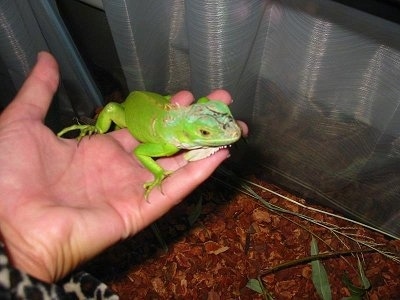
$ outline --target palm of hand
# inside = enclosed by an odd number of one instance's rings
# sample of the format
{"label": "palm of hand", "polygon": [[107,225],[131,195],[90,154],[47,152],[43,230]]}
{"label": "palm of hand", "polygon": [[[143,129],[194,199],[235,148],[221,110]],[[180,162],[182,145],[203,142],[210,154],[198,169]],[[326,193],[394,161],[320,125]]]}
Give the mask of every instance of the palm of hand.
{"label": "palm of hand", "polygon": [[[63,140],[56,138],[52,132],[41,124],[18,122],[10,130],[18,133],[18,135],[7,134],[5,130],[1,131],[0,148],[10,156],[2,155],[0,161],[2,167],[0,177],[8,179],[1,184],[1,190],[10,197],[8,205],[2,208],[2,234],[5,239],[10,240],[7,235],[16,236],[20,238],[7,246],[10,252],[23,255],[24,247],[34,249],[28,260],[39,265],[31,267],[43,269],[53,267],[52,262],[62,260],[66,269],[46,270],[50,278],[58,278],[74,267],[76,262],[83,261],[120,239],[135,233],[163,214],[177,199],[168,198],[169,189],[163,194],[154,190],[149,203],[144,200],[143,183],[151,178],[151,174],[142,168],[127,148],[133,148],[135,143],[126,131],[113,133],[118,139],[125,140],[125,145],[111,136],[96,136],[82,140],[78,147],[76,140]],[[176,169],[178,158],[165,159],[163,164]],[[14,254],[15,264],[22,262],[26,259]],[[47,263],[38,259],[47,256],[49,260]],[[61,247],[63,251],[53,251]]]}
{"label": "palm of hand", "polygon": [[[158,189],[154,189],[150,195],[149,202],[145,202],[143,184],[153,176],[139,164],[131,152],[137,143],[125,129],[106,135],[99,135],[83,139],[78,146],[76,141],[57,138],[42,122],[58,82],[56,62],[48,55],[43,55],[16,98],[2,114],[0,120],[0,179],[0,190],[2,194],[0,201],[0,215],[1,237],[5,244],[15,266],[45,281],[53,281],[65,275],[75,267],[117,241],[139,231],[166,212],[212,173],[212,171],[227,157],[227,151],[221,151],[211,157],[204,160],[187,164],[181,155],[171,158],[160,159],[160,164],[169,171],[181,168],[163,183],[163,193]],[[186,93],[186,99],[180,103],[187,103],[192,100]]]}

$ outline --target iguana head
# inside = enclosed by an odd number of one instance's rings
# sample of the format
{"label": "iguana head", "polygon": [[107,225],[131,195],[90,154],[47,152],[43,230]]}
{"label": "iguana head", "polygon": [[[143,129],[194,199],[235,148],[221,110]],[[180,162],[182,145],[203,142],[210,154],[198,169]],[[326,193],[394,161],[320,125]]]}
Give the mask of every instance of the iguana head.
{"label": "iguana head", "polygon": [[240,128],[234,119],[227,105],[220,101],[209,101],[205,103],[197,103],[189,106],[181,121],[182,123],[180,138],[178,148],[185,149],[193,149],[214,147],[218,148],[224,146],[229,145],[237,141],[241,136],[241,130]]}

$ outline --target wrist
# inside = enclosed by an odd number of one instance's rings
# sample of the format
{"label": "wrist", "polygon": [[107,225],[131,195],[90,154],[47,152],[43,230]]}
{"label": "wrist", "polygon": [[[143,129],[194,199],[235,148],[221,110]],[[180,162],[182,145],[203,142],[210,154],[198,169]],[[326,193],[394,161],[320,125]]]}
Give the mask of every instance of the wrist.
{"label": "wrist", "polygon": [[4,223],[1,223],[1,243],[2,243],[10,265],[17,269],[45,282],[53,282],[55,278],[51,273],[47,267],[49,265],[42,259],[46,256],[38,245],[29,245],[28,241]]}

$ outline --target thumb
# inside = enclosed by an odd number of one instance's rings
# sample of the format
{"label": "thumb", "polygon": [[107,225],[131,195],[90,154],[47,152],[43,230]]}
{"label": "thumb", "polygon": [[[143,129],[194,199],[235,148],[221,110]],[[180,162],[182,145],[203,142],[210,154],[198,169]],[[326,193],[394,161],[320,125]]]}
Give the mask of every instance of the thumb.
{"label": "thumb", "polygon": [[47,112],[53,96],[57,89],[59,81],[58,65],[53,56],[46,52],[40,52],[38,55],[38,59],[36,64],[22,86],[17,95],[7,108],[4,111],[1,117],[3,122],[17,121],[17,120],[26,118],[43,120]]}

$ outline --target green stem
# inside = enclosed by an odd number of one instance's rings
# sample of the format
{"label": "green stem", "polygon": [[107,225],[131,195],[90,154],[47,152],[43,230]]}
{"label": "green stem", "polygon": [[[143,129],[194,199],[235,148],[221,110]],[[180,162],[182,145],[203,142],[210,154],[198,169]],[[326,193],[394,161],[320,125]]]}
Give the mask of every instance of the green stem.
{"label": "green stem", "polygon": [[356,253],[363,253],[374,252],[374,250],[370,249],[365,249],[363,250],[354,250],[342,251],[331,253],[327,253],[315,255],[310,256],[290,261],[280,264],[272,268],[267,270],[260,273],[259,278],[263,277],[264,276],[287,268],[310,262],[315,260],[333,258],[331,257],[345,256],[350,255]]}

